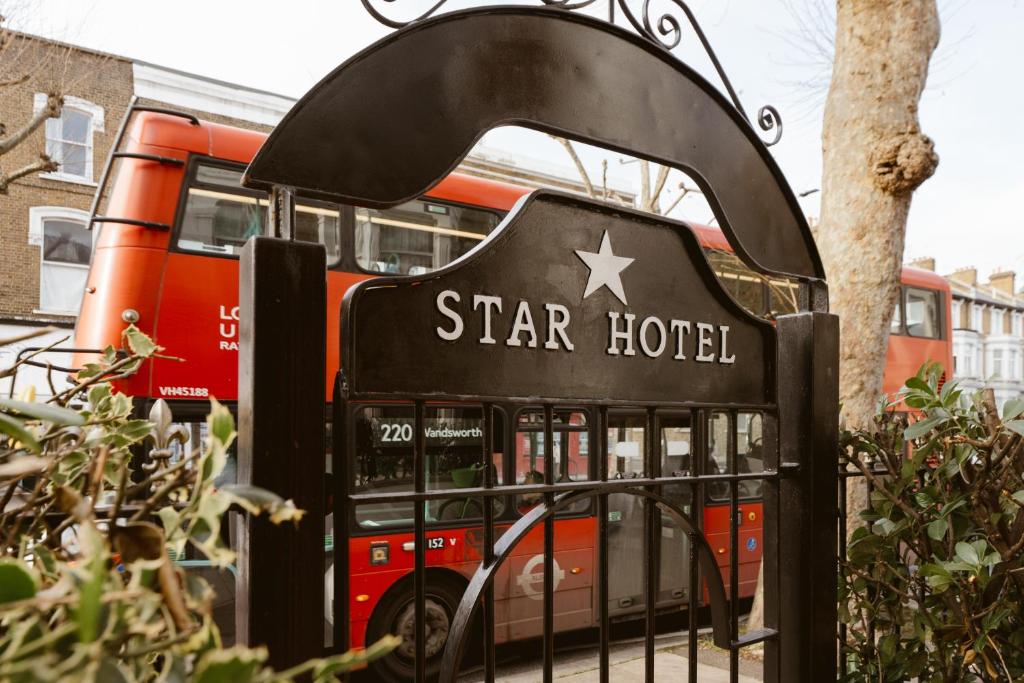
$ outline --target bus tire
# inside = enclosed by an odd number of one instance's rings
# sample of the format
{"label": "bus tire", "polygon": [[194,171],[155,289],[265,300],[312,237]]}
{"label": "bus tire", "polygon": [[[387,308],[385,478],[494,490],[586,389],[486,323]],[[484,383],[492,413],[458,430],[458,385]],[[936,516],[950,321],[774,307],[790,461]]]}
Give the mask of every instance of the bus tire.
{"label": "bus tire", "polygon": [[[366,641],[368,646],[389,633],[402,637],[402,643],[391,653],[371,663],[370,668],[380,679],[389,683],[405,682],[414,679],[415,635],[414,616],[414,586],[410,576],[386,594],[374,611],[368,623]],[[426,576],[426,620],[428,629],[426,677],[428,681],[437,681],[444,649],[455,613],[465,591],[466,583],[462,578],[450,574],[431,572]]]}

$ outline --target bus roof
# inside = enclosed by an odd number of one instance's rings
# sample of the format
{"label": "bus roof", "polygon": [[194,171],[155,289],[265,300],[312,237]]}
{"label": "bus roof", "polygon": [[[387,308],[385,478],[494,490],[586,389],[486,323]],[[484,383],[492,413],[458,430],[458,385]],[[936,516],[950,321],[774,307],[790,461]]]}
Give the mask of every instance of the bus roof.
{"label": "bus roof", "polygon": [[[197,125],[189,118],[154,112],[139,112],[131,130],[131,140],[144,145],[166,148],[248,164],[268,137],[266,133],[200,120]],[[455,172],[447,177],[443,186],[436,186],[426,194],[433,198],[474,205],[484,204],[496,209],[507,211],[530,189],[499,181],[483,179]]]}

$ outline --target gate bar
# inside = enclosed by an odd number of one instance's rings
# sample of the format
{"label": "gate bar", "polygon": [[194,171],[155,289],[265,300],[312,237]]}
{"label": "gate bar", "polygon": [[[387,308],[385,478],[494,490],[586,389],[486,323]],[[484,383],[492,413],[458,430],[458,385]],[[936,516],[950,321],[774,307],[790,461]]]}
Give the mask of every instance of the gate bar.
{"label": "gate bar", "polygon": [[[543,677],[544,683],[553,683],[554,638],[553,607],[554,597],[553,574],[554,542],[554,516],[547,516],[544,521],[543,631],[544,669]],[[544,478],[546,486],[554,484],[553,406],[549,403],[544,403]],[[554,494],[549,491],[544,493],[544,505],[549,508],[554,504]]]}
{"label": "gate bar", "polygon": [[[495,616],[494,591],[493,583],[488,585],[484,593],[483,614],[485,682],[494,683],[495,677],[495,645],[494,622]],[[483,441],[484,487],[489,489],[494,487],[493,466],[493,448],[494,428],[493,420],[494,412],[492,403],[483,403]],[[493,498],[486,497],[481,500],[483,512],[484,532],[483,544],[484,548],[483,561],[485,566],[491,566],[494,561],[494,521]]]}
{"label": "gate bar", "polygon": [[240,258],[239,304],[240,308],[238,482],[268,488],[307,512],[296,529],[290,525],[276,526],[264,519],[245,516],[239,551],[239,574],[236,586],[236,617],[239,643],[268,646],[270,663],[276,669],[285,669],[323,654],[324,574],[325,387],[326,331],[326,254],[324,245],[257,237],[247,240]]}
{"label": "gate bar", "polygon": [[[655,649],[657,588],[660,565],[656,534],[661,530],[656,528],[656,505],[653,500],[645,498],[643,502],[644,522],[644,545],[646,557],[646,569],[643,583],[645,606],[645,683],[653,683],[655,679]],[[657,478],[659,469],[655,460],[655,431],[656,421],[654,408],[648,408],[645,415],[644,472],[650,478]],[[649,486],[648,490],[660,493],[661,487]]]}
{"label": "gate bar", "polygon": [[[691,463],[690,475],[696,478],[690,484],[692,494],[691,503],[691,518],[702,535],[704,527],[703,504],[705,493],[705,487],[702,479],[708,455],[707,448],[707,413],[702,409],[694,409],[691,414]],[[692,636],[698,632],[698,613],[702,592],[701,571],[696,552],[696,537],[690,535],[690,584],[688,624],[690,635],[688,642],[688,663],[690,683],[698,683],[698,639]]]}
{"label": "gate bar", "polygon": [[[733,480],[729,483],[730,499],[730,583],[729,594],[731,643],[729,653],[730,668],[729,666],[730,683],[738,683],[739,667],[739,648],[737,644],[739,637],[739,579],[738,575],[739,535],[739,526],[741,522],[738,503],[738,481]],[[734,410],[727,413],[718,413],[726,416],[727,424],[727,469],[730,474],[738,474],[737,451],[738,414]]]}
{"label": "gate bar", "polygon": [[[598,497],[598,597],[600,649],[599,647],[599,683],[609,683],[609,596],[608,577],[609,573],[608,536],[608,492],[602,492]],[[597,435],[599,478],[601,482],[608,482],[608,406],[600,406],[598,413]]]}
{"label": "gate bar", "polygon": [[[425,501],[417,501],[414,508],[414,617],[415,657],[414,670],[416,683],[423,683],[426,679],[426,665],[424,627],[425,623],[425,553],[426,549],[425,528]],[[414,420],[415,434],[413,459],[414,473],[414,490],[422,493],[425,489],[425,447],[424,422],[424,401],[416,400],[414,406]]]}

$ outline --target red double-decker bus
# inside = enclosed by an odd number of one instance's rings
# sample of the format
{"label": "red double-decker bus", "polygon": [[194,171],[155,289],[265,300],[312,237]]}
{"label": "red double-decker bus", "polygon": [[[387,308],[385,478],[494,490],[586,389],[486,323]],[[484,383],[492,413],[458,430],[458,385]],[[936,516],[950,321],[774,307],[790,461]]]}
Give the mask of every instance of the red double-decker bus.
{"label": "red double-decker bus", "polygon": [[[266,195],[240,186],[242,172],[265,138],[263,134],[205,122],[173,111],[130,109],[96,197],[107,196],[102,213],[93,212],[98,236],[74,341],[78,348],[118,345],[125,322],[133,322],[179,360],[153,359],[118,387],[136,399],[140,413],[159,398],[170,402],[177,420],[187,422],[197,443],[210,396],[232,407],[237,398],[238,336],[238,254],[248,237],[267,233]],[[323,244],[327,251],[327,371],[323,387],[328,402],[338,366],[340,302],[353,283],[382,274],[420,274],[446,265],[472,249],[491,232],[527,189],[453,173],[425,196],[384,211],[352,207],[300,196],[296,199],[295,238]],[[700,424],[686,411],[658,414],[656,433],[649,433],[645,411],[610,411],[607,453],[595,453],[597,417],[584,407],[556,409],[552,444],[556,480],[596,478],[598,458],[607,458],[610,477],[640,477],[646,439],[654,439],[663,472],[726,471],[728,433],[737,433],[737,462],[741,472],[762,469],[760,413],[710,413]],[[406,680],[413,669],[412,509],[383,503],[356,509],[351,519],[335,521],[353,529],[349,548],[351,645],[358,647],[388,632],[405,636],[403,646],[374,665],[386,679]],[[491,463],[480,462],[483,433],[479,408],[433,404],[426,412],[427,478],[429,487],[456,488],[476,485],[485,468],[491,467],[497,483],[535,483],[543,478],[545,442],[541,408],[498,411]],[[458,599],[481,558],[480,503],[467,498],[428,507],[427,651],[433,662],[439,659]],[[555,627],[566,630],[596,625],[596,509],[587,502],[564,512],[555,522]],[[354,491],[412,489],[413,417],[409,406],[362,405],[356,433],[358,460],[350,465]],[[730,549],[728,486],[709,485],[695,501],[688,485],[666,492],[702,521],[706,536],[726,575],[731,551],[738,553],[740,599],[754,594],[761,555],[761,482],[741,482],[739,546]],[[930,357],[950,367],[949,286],[918,273],[906,274],[899,329],[890,346],[890,363],[916,366]],[[496,641],[513,641],[542,634],[543,534],[539,528],[518,546],[495,581]],[[643,514],[628,495],[611,495],[609,502],[610,615],[622,619],[643,615],[643,578],[634,559],[643,551]],[[796,309],[797,286],[758,278],[738,266],[719,230],[696,228],[713,266],[737,299],[759,316]],[[689,601],[686,534],[666,520],[660,535],[659,609],[677,610]],[[498,535],[538,501],[526,495],[499,500],[495,521]],[[691,461],[691,446],[699,433],[709,456],[704,464]]]}

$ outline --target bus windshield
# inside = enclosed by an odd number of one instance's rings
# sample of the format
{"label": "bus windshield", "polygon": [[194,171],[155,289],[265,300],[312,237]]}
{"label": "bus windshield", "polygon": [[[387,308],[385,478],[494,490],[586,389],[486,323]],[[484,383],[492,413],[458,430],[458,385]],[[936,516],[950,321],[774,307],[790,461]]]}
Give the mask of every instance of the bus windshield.
{"label": "bus windshield", "polygon": [[[236,256],[249,237],[264,234],[268,203],[267,194],[241,187],[242,172],[239,168],[203,161],[194,164],[188,185],[183,214],[176,244],[179,249],[192,252]],[[338,262],[340,257],[340,211],[337,205],[300,198],[295,205],[295,236],[297,240],[323,243],[327,250],[328,267]]]}

